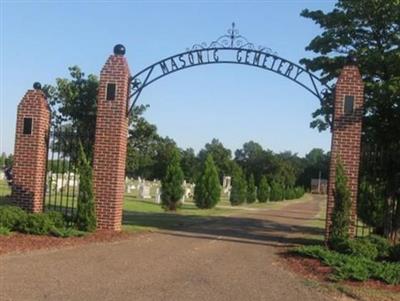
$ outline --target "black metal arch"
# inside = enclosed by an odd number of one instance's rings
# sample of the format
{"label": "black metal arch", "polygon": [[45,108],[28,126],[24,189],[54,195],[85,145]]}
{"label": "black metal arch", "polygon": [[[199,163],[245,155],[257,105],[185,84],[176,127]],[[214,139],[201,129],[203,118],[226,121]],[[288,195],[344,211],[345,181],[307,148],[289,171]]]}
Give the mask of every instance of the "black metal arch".
{"label": "black metal arch", "polygon": [[331,90],[331,88],[322,82],[321,79],[299,65],[283,58],[274,53],[268,48],[260,46],[257,48],[245,38],[238,33],[233,22],[232,27],[228,32],[228,35],[224,35],[219,38],[208,45],[204,43],[195,45],[190,49],[163,59],[147,67],[136,74],[131,79],[131,85],[132,91],[129,97],[132,101],[130,106],[129,113],[131,112],[143,89],[152,83],[161,78],[177,71],[200,65],[219,64],[234,64],[247,65],[271,71],[281,75],[293,81],[304,88],[315,96],[322,102],[325,90]]}

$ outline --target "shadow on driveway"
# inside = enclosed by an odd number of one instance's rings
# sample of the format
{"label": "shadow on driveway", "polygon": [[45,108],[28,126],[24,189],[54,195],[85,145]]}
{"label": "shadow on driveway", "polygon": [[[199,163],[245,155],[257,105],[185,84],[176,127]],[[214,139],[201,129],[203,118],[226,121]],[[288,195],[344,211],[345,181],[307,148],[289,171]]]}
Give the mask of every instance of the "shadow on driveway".
{"label": "shadow on driveway", "polygon": [[[129,211],[124,211],[123,224],[126,225],[157,228],[159,232],[169,235],[184,237],[190,237],[202,239],[215,239],[233,242],[275,246],[294,246],[300,244],[317,244],[322,242],[309,236],[320,236],[324,234],[323,229],[302,224],[304,221],[321,220],[320,218],[307,217],[311,212],[310,210],[304,210],[300,207],[298,211],[289,209],[294,204],[287,207],[289,210],[276,210],[261,212],[259,211],[254,214],[248,214],[244,216],[206,216],[184,215],[173,213],[148,213]],[[312,212],[315,216],[315,211]]]}

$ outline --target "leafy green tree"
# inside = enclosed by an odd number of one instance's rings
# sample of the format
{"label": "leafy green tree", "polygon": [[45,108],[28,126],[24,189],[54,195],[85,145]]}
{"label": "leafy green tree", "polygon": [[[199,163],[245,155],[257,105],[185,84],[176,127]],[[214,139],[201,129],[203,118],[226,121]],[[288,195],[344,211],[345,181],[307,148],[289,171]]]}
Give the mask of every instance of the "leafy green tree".
{"label": "leafy green tree", "polygon": [[88,159],[86,155],[83,147],[81,143],[79,145],[79,161],[78,165],[79,179],[79,190],[77,202],[77,208],[76,225],[79,230],[84,231],[92,232],[96,230],[96,215],[94,197],[93,187],[92,180],[92,169],[91,164]]}
{"label": "leafy green tree", "polygon": [[[153,167],[153,176],[157,179],[161,179],[165,177],[167,168],[167,165],[177,153],[180,160],[180,153],[175,141],[168,137],[162,137],[156,146],[156,154],[154,158],[155,163]],[[180,161],[179,162],[178,161],[180,167]]]}
{"label": "leafy green tree", "polygon": [[247,195],[246,199],[247,203],[253,203],[255,202],[257,198],[257,193],[254,178],[255,177],[251,174],[248,180],[247,191]]}
{"label": "leafy green tree", "polygon": [[184,190],[182,185],[184,180],[184,175],[180,166],[180,161],[179,152],[175,149],[173,149],[167,166],[165,175],[161,182],[161,194],[162,206],[166,209],[173,211],[175,211],[177,207],[177,204],[181,199],[184,193]]}
{"label": "leafy green tree", "polygon": [[[302,11],[301,15],[312,20],[322,28],[322,33],[313,39],[305,49],[320,54],[311,59],[302,59],[301,63],[311,70],[321,72],[323,81],[328,83],[337,78],[341,70],[346,63],[348,54],[355,57],[366,85],[366,111],[370,114],[366,115],[367,125],[375,124],[375,128],[380,133],[384,134],[383,138],[394,135],[399,129],[398,115],[396,113],[396,106],[392,107],[387,105],[398,103],[399,99],[398,91],[395,87],[399,85],[400,64],[399,49],[400,39],[399,35],[400,27],[400,3],[396,0],[367,0],[363,1],[351,0],[338,0],[333,11],[326,13],[319,10],[313,11],[306,9]],[[328,102],[322,102],[322,107],[314,113],[315,119],[311,125],[322,130],[327,129],[331,121],[333,97],[327,97]],[[380,125],[376,124],[383,118],[389,122]],[[394,117],[392,121],[389,117]]]}
{"label": "leafy green tree", "polygon": [[314,148],[310,152],[306,154],[305,158],[303,160],[303,168],[296,181],[296,184],[304,187],[311,188],[311,179],[318,179],[320,175],[322,179],[328,179],[329,165],[330,157],[330,153],[325,153],[322,149]]}
{"label": "leafy green tree", "polygon": [[265,151],[260,144],[253,141],[248,142],[244,143],[241,149],[236,150],[235,155],[235,161],[240,165],[244,172],[247,177],[250,177],[251,174],[253,174],[256,183],[259,183],[260,179],[263,174],[269,174],[273,173],[275,169],[274,158],[272,151]]}
{"label": "leafy green tree", "polygon": [[232,171],[231,156],[232,158],[231,150],[225,148],[223,144],[219,140],[214,138],[211,142],[205,145],[204,149],[200,150],[199,155],[198,153],[198,158],[200,162],[204,162],[209,154],[211,154],[214,160],[216,166],[218,170],[219,176],[220,181],[222,181],[224,175],[230,175]]}
{"label": "leafy green tree", "polygon": [[3,152],[0,157],[0,168],[7,167],[12,167],[13,163],[13,155],[11,154],[10,153],[7,157],[6,153]]}
{"label": "leafy green tree", "polygon": [[52,111],[52,120],[53,124],[58,124],[62,122],[69,124],[74,133],[69,143],[71,156],[77,158],[79,153],[79,149],[77,141],[82,143],[85,153],[89,160],[92,161],[95,136],[97,109],[97,94],[99,82],[95,75],[88,75],[86,78],[85,75],[78,66],[68,67],[71,79],[63,78],[56,78],[56,86],[44,85],[43,90],[46,94]]}
{"label": "leafy green tree", "polygon": [[388,208],[385,208],[386,203],[384,199],[384,185],[380,185],[380,186],[372,184],[364,178],[360,182],[359,196],[357,204],[358,216],[363,222],[372,227],[374,227],[376,233],[384,234],[385,216],[385,212]]}
{"label": "leafy green tree", "polygon": [[196,183],[194,193],[194,200],[197,207],[202,209],[206,209],[213,208],[217,204],[220,199],[221,187],[218,176],[218,172],[211,154],[209,154],[203,166],[203,170]]}
{"label": "leafy green tree", "polygon": [[232,185],[230,195],[230,201],[231,205],[239,205],[245,202],[246,200],[247,188],[247,184],[242,169],[237,165],[236,164],[233,170],[231,181],[232,181]]}
{"label": "leafy green tree", "polygon": [[[302,16],[311,19],[322,28],[322,33],[313,39],[306,49],[316,53],[312,59],[302,59],[302,63],[313,72],[320,72],[325,83],[329,83],[338,77],[340,71],[346,63],[346,58],[349,54],[355,58],[365,84],[365,98],[363,128],[363,140],[364,146],[376,147],[380,150],[385,150],[384,156],[378,159],[384,163],[374,168],[374,177],[369,176],[369,171],[361,165],[361,174],[375,194],[379,191],[382,195],[372,201],[382,204],[373,204],[374,209],[384,208],[385,221],[391,221],[381,227],[383,234],[390,235],[398,231],[400,227],[400,210],[392,210],[393,206],[400,208],[400,197],[397,192],[399,187],[397,175],[400,169],[400,142],[398,138],[400,130],[400,116],[399,112],[400,102],[400,2],[396,0],[339,0],[334,10],[328,12],[303,10]],[[321,103],[321,107],[313,113],[314,119],[311,125],[321,130],[327,129],[331,124],[333,105],[333,92],[326,94],[326,99]],[[369,218],[359,211],[359,215],[365,218],[364,222],[375,224],[371,218],[375,214],[369,210]],[[359,210],[367,209],[362,205]]]}
{"label": "leafy green tree", "polygon": [[127,158],[126,169],[126,174],[130,177],[140,177],[148,179],[155,179],[154,171],[154,167],[156,163],[157,150],[157,146],[160,142],[161,138],[157,132],[157,127],[146,120],[143,115],[149,106],[147,104],[133,107],[133,111],[130,117],[130,124],[128,132]]}
{"label": "leafy green tree", "polygon": [[267,180],[265,176],[261,176],[263,177],[261,178],[257,192],[257,195],[259,202],[263,203],[268,201],[270,188],[268,184]]}
{"label": "leafy green tree", "polygon": [[351,203],[350,192],[348,188],[347,177],[346,177],[344,168],[339,159],[336,166],[335,188],[334,191],[334,209],[332,215],[332,222],[330,239],[334,241],[347,239],[349,237],[350,215]]}
{"label": "leafy green tree", "polygon": [[186,181],[191,182],[189,183],[194,183],[196,178],[197,178],[199,171],[199,161],[196,156],[194,150],[191,148],[189,148],[185,150],[181,150],[181,163],[182,169],[184,173]]}

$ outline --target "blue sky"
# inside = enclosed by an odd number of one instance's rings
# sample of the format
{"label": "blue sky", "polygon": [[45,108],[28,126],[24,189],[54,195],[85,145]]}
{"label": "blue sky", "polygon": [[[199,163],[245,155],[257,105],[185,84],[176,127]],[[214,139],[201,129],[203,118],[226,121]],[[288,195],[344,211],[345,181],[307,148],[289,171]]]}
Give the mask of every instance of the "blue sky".
{"label": "blue sky", "polygon": [[[132,74],[165,57],[178,53],[198,42],[210,42],[226,32],[234,21],[241,34],[253,43],[270,47],[280,56],[297,63],[301,58],[314,55],[305,51],[305,47],[312,38],[320,32],[320,28],[311,21],[298,16],[303,8],[330,10],[336,1],[74,1],[7,1],[1,0],[1,61],[0,152],[13,153],[15,130],[16,107],[28,88],[36,81],[53,84],[57,77],[68,77],[68,66],[78,65],[87,73],[98,74],[114,45],[120,43],[125,44]],[[311,114],[318,106],[318,99],[304,89],[289,80],[268,71],[242,65],[211,65],[187,69],[167,76],[147,87],[138,102],[151,105],[145,115],[150,122],[156,124],[161,135],[173,138],[181,148],[192,147],[197,151],[214,137],[222,141],[226,147],[236,150],[249,140],[258,141],[263,147],[277,151],[291,150],[302,155],[314,147],[330,149],[330,132],[321,133],[309,127]]]}

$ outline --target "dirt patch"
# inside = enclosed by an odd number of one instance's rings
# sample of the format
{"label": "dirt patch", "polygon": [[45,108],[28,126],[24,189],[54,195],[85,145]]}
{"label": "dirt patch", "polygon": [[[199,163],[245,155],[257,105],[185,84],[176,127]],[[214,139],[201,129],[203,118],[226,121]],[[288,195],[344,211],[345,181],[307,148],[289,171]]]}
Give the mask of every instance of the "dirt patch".
{"label": "dirt patch", "polygon": [[[280,253],[280,256],[284,265],[288,267],[292,271],[305,277],[305,278],[319,281],[324,282],[332,282],[330,276],[332,272],[332,268],[325,265],[321,263],[318,259],[308,258],[302,257],[295,254],[291,254],[286,251]],[[370,280],[362,282],[358,281],[347,280],[345,281],[339,281],[340,284],[348,285],[353,287],[373,289],[389,291],[395,293],[400,293],[400,285],[390,285],[378,280]]]}
{"label": "dirt patch", "polygon": [[8,236],[0,236],[0,255],[11,253],[21,253],[34,250],[45,249],[50,249],[75,246],[98,242],[107,242],[123,240],[128,238],[133,235],[125,232],[103,231],[99,231],[80,237],[73,237],[63,238],[48,236],[31,235],[18,233],[13,233]]}

